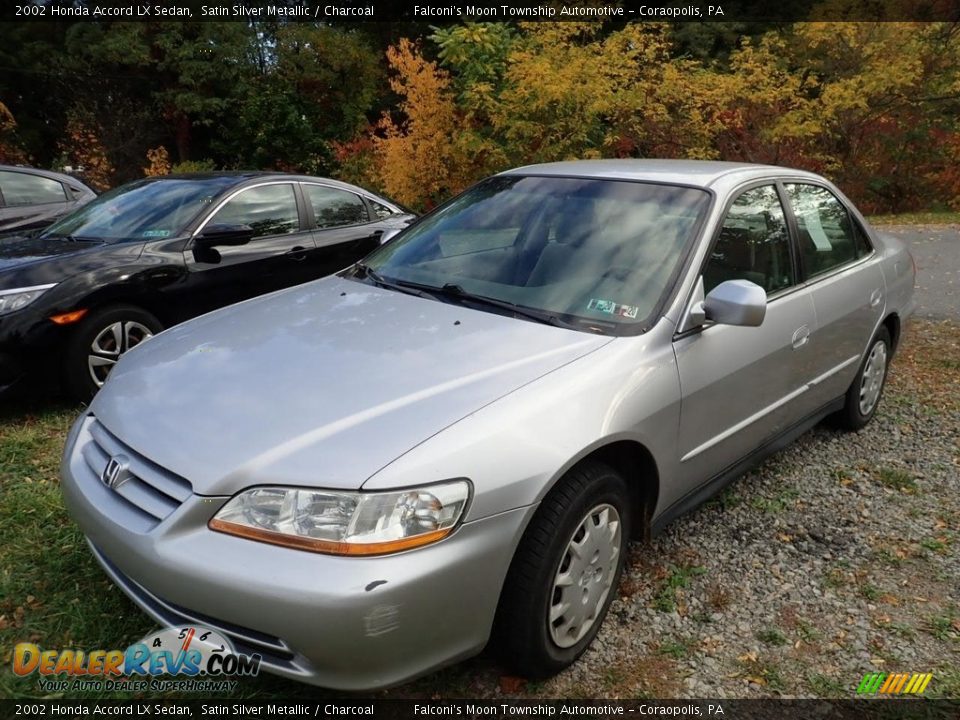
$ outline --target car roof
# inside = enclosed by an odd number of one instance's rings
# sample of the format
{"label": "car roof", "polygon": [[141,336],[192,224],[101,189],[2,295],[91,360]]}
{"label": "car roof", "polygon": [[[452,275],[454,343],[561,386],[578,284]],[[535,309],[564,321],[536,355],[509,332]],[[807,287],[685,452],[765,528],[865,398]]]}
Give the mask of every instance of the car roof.
{"label": "car roof", "polygon": [[733,162],[697,160],[650,159],[604,159],[567,161],[524,166],[507,171],[504,175],[541,175],[646,181],[709,188],[721,179],[735,179],[739,182],[776,176],[807,177],[811,179],[823,179],[813,173],[778,166]]}
{"label": "car roof", "polygon": [[362,195],[381,204],[386,204],[402,212],[411,212],[403,206],[377,192],[352,184],[326,177],[282,172],[282,171],[265,171],[250,170],[246,171],[207,171],[191,173],[182,173],[142,178],[132,181],[137,183],[176,180],[200,181],[221,179],[231,181],[223,187],[222,192],[226,192],[238,187],[245,183],[260,180],[283,180],[291,182],[317,183]]}

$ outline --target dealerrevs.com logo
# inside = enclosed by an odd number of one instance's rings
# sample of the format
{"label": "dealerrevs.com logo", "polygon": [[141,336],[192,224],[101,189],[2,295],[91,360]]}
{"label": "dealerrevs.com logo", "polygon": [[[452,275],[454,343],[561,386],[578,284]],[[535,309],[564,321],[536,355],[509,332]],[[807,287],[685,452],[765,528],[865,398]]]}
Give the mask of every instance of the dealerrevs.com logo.
{"label": "dealerrevs.com logo", "polygon": [[[34,643],[18,643],[13,652],[13,672],[19,676],[38,675],[41,691],[107,690],[154,691],[176,690],[190,692],[231,691],[237,683],[229,678],[233,676],[255,677],[259,672],[261,656],[236,652],[230,640],[218,632],[201,626],[167,627],[122,650],[117,649],[84,651],[79,649],[44,650]],[[177,679],[159,679],[173,675]]]}

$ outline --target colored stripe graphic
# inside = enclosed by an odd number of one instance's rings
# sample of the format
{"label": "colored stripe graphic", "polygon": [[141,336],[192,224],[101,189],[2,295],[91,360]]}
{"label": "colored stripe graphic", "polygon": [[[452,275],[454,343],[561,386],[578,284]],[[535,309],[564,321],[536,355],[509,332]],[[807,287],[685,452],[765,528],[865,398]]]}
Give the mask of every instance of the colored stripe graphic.
{"label": "colored stripe graphic", "polygon": [[891,674],[879,673],[869,673],[864,675],[856,691],[857,694],[876,694],[887,695],[910,694],[918,695],[924,692],[932,679],[932,673],[895,673]]}
{"label": "colored stripe graphic", "polygon": [[880,684],[886,677],[884,673],[871,673],[864,676],[856,692],[859,694],[871,694],[876,693],[879,688]]}

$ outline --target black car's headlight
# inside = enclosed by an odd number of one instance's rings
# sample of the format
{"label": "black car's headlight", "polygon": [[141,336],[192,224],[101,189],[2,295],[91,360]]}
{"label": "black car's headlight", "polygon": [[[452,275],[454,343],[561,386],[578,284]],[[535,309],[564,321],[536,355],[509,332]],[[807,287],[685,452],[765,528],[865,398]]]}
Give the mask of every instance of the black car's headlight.
{"label": "black car's headlight", "polygon": [[435,542],[449,535],[460,520],[470,495],[470,483],[464,479],[414,488],[373,492],[340,491],[284,487],[259,487],[243,491],[229,500],[209,522],[209,527],[214,530],[254,540],[320,553],[357,556],[386,554],[414,548]]}
{"label": "black car's headlight", "polygon": [[31,303],[39,297],[45,292],[56,285],[56,283],[50,284],[5,290],[0,290],[0,315],[8,314],[21,309]]}

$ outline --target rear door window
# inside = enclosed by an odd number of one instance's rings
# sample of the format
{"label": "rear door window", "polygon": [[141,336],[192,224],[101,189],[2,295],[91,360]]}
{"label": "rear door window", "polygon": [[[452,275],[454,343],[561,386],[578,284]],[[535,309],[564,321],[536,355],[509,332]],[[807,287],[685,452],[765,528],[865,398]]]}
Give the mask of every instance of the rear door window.
{"label": "rear door window", "polygon": [[317,227],[323,229],[364,223],[368,221],[368,216],[366,208],[361,198],[357,195],[348,191],[319,185],[305,184],[304,189],[308,201],[312,206]]}
{"label": "rear door window", "polygon": [[846,208],[834,194],[825,188],[811,184],[789,183],[784,185],[798,228],[798,242],[803,265],[807,275],[811,277],[823,274],[870,253],[869,242],[861,229],[857,227]]}
{"label": "rear door window", "polygon": [[0,190],[7,206],[13,206],[34,205],[66,202],[67,198],[63,185],[58,181],[48,178],[21,172],[0,171]]}

